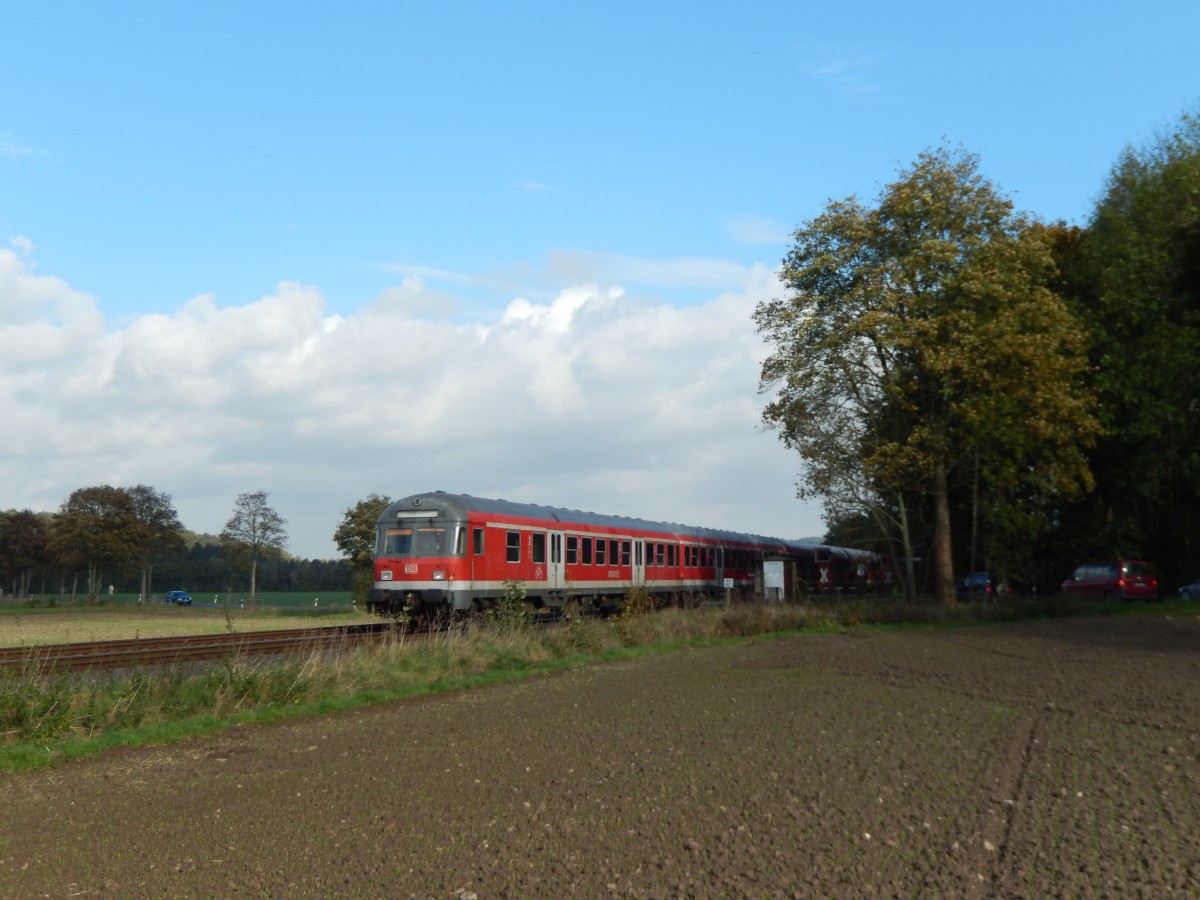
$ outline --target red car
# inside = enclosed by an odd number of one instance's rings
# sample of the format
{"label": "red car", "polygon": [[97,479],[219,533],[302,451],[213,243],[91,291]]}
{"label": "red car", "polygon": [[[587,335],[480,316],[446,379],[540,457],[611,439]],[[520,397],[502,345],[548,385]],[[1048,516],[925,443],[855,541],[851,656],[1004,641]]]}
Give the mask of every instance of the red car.
{"label": "red car", "polygon": [[1118,560],[1114,562],[1086,564],[1078,567],[1070,578],[1063,582],[1061,589],[1064,593],[1080,593],[1096,599],[1157,600],[1157,581],[1150,563],[1139,560]]}

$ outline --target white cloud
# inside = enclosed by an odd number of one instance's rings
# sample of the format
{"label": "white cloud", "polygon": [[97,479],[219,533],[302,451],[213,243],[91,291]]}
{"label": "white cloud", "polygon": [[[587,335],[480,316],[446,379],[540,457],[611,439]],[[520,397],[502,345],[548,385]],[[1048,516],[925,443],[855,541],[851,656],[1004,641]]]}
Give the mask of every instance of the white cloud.
{"label": "white cloud", "polygon": [[0,132],[0,156],[19,157],[42,155],[42,152],[26,144],[17,137],[9,133]]}
{"label": "white cloud", "polygon": [[736,242],[744,246],[760,246],[783,245],[788,243],[793,229],[781,222],[761,216],[742,215],[734,217],[727,222],[727,231]]}
{"label": "white cloud", "polygon": [[[630,297],[616,285],[581,281],[544,300],[516,297],[494,321],[456,322],[443,315],[455,300],[410,277],[349,316],[333,315],[318,289],[289,282],[245,306],[222,306],[211,296],[194,297],[171,315],[140,315],[117,329],[108,327],[94,300],[54,278],[34,275],[31,262],[0,249],[0,410],[6,452],[0,458],[0,508],[54,509],[77,486],[146,483],[172,494],[187,528],[219,531],[240,491],[264,489],[289,524],[293,551],[306,556],[334,556],[331,535],[344,509],[372,491],[392,495],[440,489],[796,537],[820,531],[817,512],[792,500],[797,460],[758,426],[757,376],[764,349],[749,322],[754,305],[779,289],[769,269],[705,261],[688,263],[726,286],[704,304],[682,307]],[[590,255],[658,279],[684,278],[681,265]]]}
{"label": "white cloud", "polygon": [[526,179],[519,179],[516,183],[517,187],[521,190],[528,193],[542,193],[555,190],[552,185],[542,182]]}
{"label": "white cloud", "polygon": [[663,260],[648,259],[593,251],[561,250],[546,254],[546,273],[558,282],[594,282],[602,284],[632,283],[649,288],[689,288],[713,291],[735,289],[756,278],[754,267],[726,260],[683,258]]}
{"label": "white cloud", "polygon": [[813,52],[812,57],[821,61],[810,64],[810,76],[836,87],[841,95],[859,95],[878,91],[880,81],[879,70],[881,65],[890,55],[886,52],[862,53],[854,52],[844,55],[837,49],[824,48]]}
{"label": "white cloud", "polygon": [[473,280],[472,276],[440,268],[417,264],[407,263],[383,263],[376,265],[380,270],[403,275],[407,284],[411,278],[416,286],[422,286],[425,280],[445,282],[456,284],[468,284]]}

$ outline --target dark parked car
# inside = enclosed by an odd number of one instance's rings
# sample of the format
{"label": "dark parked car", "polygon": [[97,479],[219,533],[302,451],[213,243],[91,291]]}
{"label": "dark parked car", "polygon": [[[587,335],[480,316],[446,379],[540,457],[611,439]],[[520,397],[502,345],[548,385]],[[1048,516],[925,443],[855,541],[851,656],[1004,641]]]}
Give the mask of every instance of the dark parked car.
{"label": "dark parked car", "polygon": [[1179,596],[1183,599],[1196,600],[1200,600],[1200,576],[1187,584],[1182,585],[1179,589]]}
{"label": "dark parked car", "polygon": [[165,602],[181,605],[192,605],[192,598],[186,592],[177,590],[167,591],[164,597]]}
{"label": "dark parked car", "polygon": [[987,572],[975,572],[960,581],[955,588],[955,593],[961,597],[968,596],[988,596],[998,593],[1003,594],[1006,590],[1006,586],[993,578],[992,574]]}
{"label": "dark parked car", "polygon": [[1118,560],[1114,562],[1084,564],[1078,567],[1069,579],[1063,582],[1061,589],[1065,593],[1080,593],[1100,600],[1119,599],[1131,600],[1146,599],[1152,600],[1157,599],[1157,581],[1150,563],[1139,560]]}

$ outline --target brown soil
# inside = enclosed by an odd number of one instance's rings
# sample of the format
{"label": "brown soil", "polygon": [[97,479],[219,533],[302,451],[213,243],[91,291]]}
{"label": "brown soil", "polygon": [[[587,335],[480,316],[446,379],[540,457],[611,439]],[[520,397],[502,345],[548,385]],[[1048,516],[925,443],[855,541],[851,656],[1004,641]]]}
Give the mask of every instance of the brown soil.
{"label": "brown soil", "polygon": [[898,896],[903,897],[1149,897],[1200,896],[1200,619],[1060,620],[941,632],[803,636],[583,668],[559,676],[258,728],[244,727],[176,746],[121,751],[47,772],[0,776],[0,896],[322,896],[486,898],[535,896],[628,897]]}

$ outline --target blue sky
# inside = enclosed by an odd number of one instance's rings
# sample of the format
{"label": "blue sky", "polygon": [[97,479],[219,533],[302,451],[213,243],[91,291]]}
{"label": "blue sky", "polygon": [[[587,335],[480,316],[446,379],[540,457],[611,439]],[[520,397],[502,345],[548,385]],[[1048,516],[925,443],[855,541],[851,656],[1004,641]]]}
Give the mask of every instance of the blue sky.
{"label": "blue sky", "polygon": [[[613,3],[203,3],[24,4],[6,9],[0,72],[0,345],[0,396],[9,428],[38,438],[0,454],[0,508],[55,508],[73,489],[93,483],[149,483],[172,494],[189,529],[219,531],[238,492],[266,488],[291,525],[295,553],[327,557],[340,511],[371,490],[396,496],[437,488],[794,536],[821,532],[819,509],[792,500],[796,461],[756,426],[758,344],[748,320],[754,304],[777,290],[769,274],[786,252],[788,233],[832,197],[872,196],[924,148],[948,141],[980,154],[983,170],[1030,213],[1083,224],[1122,148],[1147,141],[1200,101],[1200,6],[1153,1],[1144,3]],[[456,367],[503,394],[476,408],[457,383]],[[440,429],[411,425],[414,408]],[[470,410],[472,429],[458,426],[455,410]],[[608,357],[625,359],[622,373],[607,371]]]}

